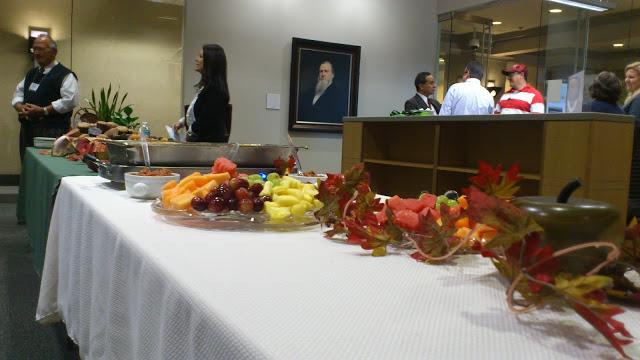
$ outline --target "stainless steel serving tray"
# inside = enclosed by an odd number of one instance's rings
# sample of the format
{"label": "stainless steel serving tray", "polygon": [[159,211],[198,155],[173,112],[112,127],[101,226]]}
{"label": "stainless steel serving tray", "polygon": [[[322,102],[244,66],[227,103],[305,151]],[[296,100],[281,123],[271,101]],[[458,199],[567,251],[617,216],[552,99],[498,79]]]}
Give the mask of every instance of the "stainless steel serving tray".
{"label": "stainless steel serving tray", "polygon": [[[133,166],[125,165],[109,164],[98,161],[94,161],[94,163],[97,167],[99,176],[117,183],[124,183],[124,174],[130,172],[136,172],[142,170],[145,166]],[[162,167],[169,170],[173,173],[178,173],[183,178],[195,172],[208,173],[211,171],[211,166],[205,167]],[[238,171],[242,173],[250,174],[257,173],[269,173],[276,170],[272,168],[239,168]]]}
{"label": "stainless steel serving tray", "polygon": [[[178,166],[182,167],[189,166],[195,167],[204,166],[211,166],[218,157],[225,157],[233,161],[240,167],[257,168],[261,167],[272,168],[274,159],[286,159],[296,151],[302,148],[307,149],[306,147],[293,147],[286,145],[254,144],[222,143],[190,143],[168,142],[148,142],[150,162],[152,166]],[[135,166],[144,164],[141,142],[128,140],[105,140],[109,154],[109,160],[111,164]]]}

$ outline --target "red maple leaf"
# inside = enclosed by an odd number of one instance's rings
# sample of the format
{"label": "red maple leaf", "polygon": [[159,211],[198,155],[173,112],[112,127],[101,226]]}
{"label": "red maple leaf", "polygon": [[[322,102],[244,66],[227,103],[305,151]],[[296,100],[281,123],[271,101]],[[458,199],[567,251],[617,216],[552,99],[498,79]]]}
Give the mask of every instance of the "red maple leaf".
{"label": "red maple leaf", "polygon": [[[631,344],[633,336],[628,332],[623,323],[612,318],[614,316],[624,312],[622,308],[615,306],[606,306],[605,308],[597,307],[589,307],[577,302],[570,301],[571,305],[576,312],[602,334],[617,351],[625,358],[629,358],[622,348],[623,345]],[[618,334],[622,335],[623,338],[619,337]]]}

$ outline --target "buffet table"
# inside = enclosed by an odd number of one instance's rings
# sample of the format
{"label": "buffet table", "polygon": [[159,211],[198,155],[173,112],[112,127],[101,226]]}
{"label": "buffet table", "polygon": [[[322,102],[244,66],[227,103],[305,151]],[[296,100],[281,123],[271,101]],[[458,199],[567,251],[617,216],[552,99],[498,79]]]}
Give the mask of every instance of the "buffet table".
{"label": "buffet table", "polygon": [[[400,252],[376,259],[359,248],[323,238],[320,227],[290,232],[263,232],[204,230],[171,225],[152,212],[149,202],[130,199],[125,192],[112,189],[106,180],[94,177],[67,177],[62,180],[52,216],[36,319],[44,323],[62,320],[84,359],[212,359],[241,359],[264,358],[291,359],[557,359],[618,358],[617,354],[599,333],[573,313],[547,309],[519,316],[508,311],[505,302],[505,284],[487,260],[473,255],[458,258],[455,264],[438,266],[421,264]],[[629,309],[619,317],[633,335],[640,335],[640,309]],[[639,356],[640,348],[627,348],[629,355]]]}
{"label": "buffet table", "polygon": [[70,161],[63,157],[55,157],[40,154],[41,149],[31,147],[26,149],[20,180],[20,185],[17,206],[17,218],[19,223],[26,223],[27,231],[33,253],[34,265],[37,272],[41,274],[44,261],[47,235],[49,228],[49,223],[56,194],[61,178],[65,176],[81,176],[96,175],[82,162],[76,162]]}

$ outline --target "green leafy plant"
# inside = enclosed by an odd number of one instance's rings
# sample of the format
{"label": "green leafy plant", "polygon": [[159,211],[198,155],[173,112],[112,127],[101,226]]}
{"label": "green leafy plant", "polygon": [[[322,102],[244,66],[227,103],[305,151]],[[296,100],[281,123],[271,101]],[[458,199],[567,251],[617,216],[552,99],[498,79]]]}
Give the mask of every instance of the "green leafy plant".
{"label": "green leafy plant", "polygon": [[82,108],[77,111],[81,114],[81,118],[87,114],[94,114],[100,121],[113,122],[122,126],[126,126],[130,128],[134,128],[138,126],[138,117],[132,117],[133,109],[131,104],[123,104],[129,93],[126,93],[120,98],[120,89],[116,90],[112,93],[112,86],[110,83],[107,89],[101,87],[98,98],[93,88],[91,94],[91,99],[86,99],[88,106]]}

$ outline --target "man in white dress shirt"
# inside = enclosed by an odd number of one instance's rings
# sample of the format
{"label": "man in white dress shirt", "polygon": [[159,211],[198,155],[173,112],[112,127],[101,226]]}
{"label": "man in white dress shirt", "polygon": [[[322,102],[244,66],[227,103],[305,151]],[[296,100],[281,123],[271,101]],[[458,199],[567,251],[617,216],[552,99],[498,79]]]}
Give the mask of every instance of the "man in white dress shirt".
{"label": "man in white dress shirt", "polygon": [[57,53],[57,44],[50,36],[42,35],[34,39],[33,48],[34,58],[38,65],[29,71],[23,80],[17,85],[12,101],[12,105],[18,114],[21,125],[20,136],[20,150],[21,160],[24,155],[24,149],[29,146],[33,146],[33,137],[51,137],[56,138],[69,131],[70,121],[73,110],[79,101],[79,92],[77,78],[73,72],[55,60]]}
{"label": "man in white dress shirt", "polygon": [[483,65],[476,61],[471,61],[466,65],[463,77],[464,82],[452,85],[447,92],[440,111],[439,115],[487,115],[493,113],[494,105],[494,101],[491,95],[481,84],[480,80],[483,76]]}

